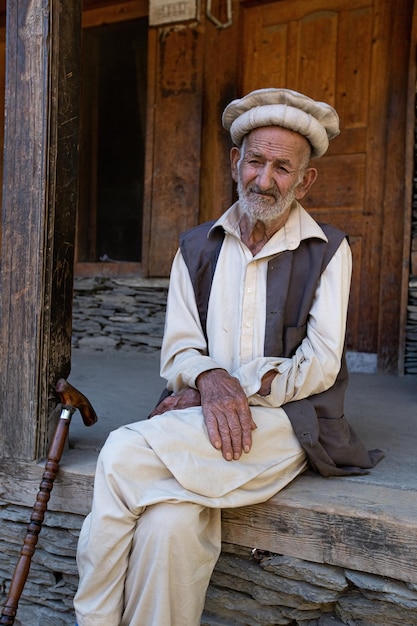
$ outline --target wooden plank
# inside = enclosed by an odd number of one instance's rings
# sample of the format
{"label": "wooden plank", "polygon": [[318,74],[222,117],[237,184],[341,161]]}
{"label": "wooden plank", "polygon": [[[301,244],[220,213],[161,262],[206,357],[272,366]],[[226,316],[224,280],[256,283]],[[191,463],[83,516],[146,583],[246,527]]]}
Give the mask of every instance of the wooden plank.
{"label": "wooden plank", "polygon": [[[292,41],[292,45],[287,52],[287,74],[289,82],[297,85],[298,90],[317,100],[323,100],[334,106],[335,102],[338,70],[337,66],[339,61],[336,54],[338,40],[339,16],[335,11],[322,11],[315,13],[308,13],[299,21],[296,36]],[[320,40],[320,45],[316,44]]]}
{"label": "wooden plank", "polygon": [[387,75],[390,51],[387,42],[389,26],[389,17],[386,0],[373,0],[372,38],[367,40],[360,50],[361,56],[358,60],[358,66],[362,57],[369,65],[364,78],[368,75],[373,78],[366,84],[362,84],[362,90],[355,100],[365,99],[368,109],[366,118],[367,134],[364,150],[366,157],[365,200],[362,210],[363,220],[361,232],[364,241],[360,275],[360,297],[358,303],[360,305],[362,318],[355,344],[356,351],[376,353],[378,348],[377,339],[377,328],[380,311],[378,304],[380,282],[383,187],[381,183],[381,172],[384,168],[386,151],[385,138],[385,122],[388,93],[387,86]]}
{"label": "wooden plank", "polygon": [[[386,139],[387,144],[384,180],[382,246],[384,261],[381,265],[381,287],[379,295],[378,352],[378,368],[384,373],[397,373],[399,362],[402,284],[402,274],[401,270],[404,257],[405,227],[404,216],[407,212],[406,202],[411,203],[411,193],[406,199],[405,190],[410,190],[412,175],[406,164],[407,96],[414,100],[414,95],[410,96],[407,86],[408,74],[406,70],[409,60],[413,4],[412,0],[405,0],[401,6],[401,10],[391,5],[390,21],[392,30],[389,36],[391,50],[398,49],[395,55],[390,54],[388,101],[386,121],[387,134]],[[408,207],[408,217],[412,217]],[[407,247],[407,257],[410,251]]]}
{"label": "wooden plank", "polygon": [[363,237],[353,235],[349,235],[349,243],[352,254],[352,275],[350,295],[349,299],[348,316],[349,322],[346,333],[346,340],[347,350],[350,350],[354,343],[355,338],[358,336],[361,319],[361,313],[359,297],[360,289],[360,270],[363,254]]}
{"label": "wooden plank", "polygon": [[[319,212],[323,210],[332,210],[336,220],[338,215],[341,211],[352,213],[356,212],[361,213],[365,200],[365,189],[364,184],[366,169],[366,160],[363,154],[324,156],[314,164],[319,173],[316,181],[303,202],[303,206],[319,218]],[[329,181],[333,182],[329,186]]]}
{"label": "wooden plank", "polygon": [[74,228],[77,191],[77,172],[79,63],[78,59],[81,16],[81,0],[23,0],[18,3],[8,3],[8,32],[6,52],[6,107],[0,295],[1,324],[0,342],[2,346],[0,380],[0,457],[12,457],[29,460],[42,456],[47,446],[49,427],[47,420],[54,397],[54,387],[57,378],[68,375],[70,367],[70,347]]}
{"label": "wooden plank", "polygon": [[[399,350],[398,351],[398,374],[403,376],[405,368],[407,308],[409,300],[409,280],[410,274],[417,274],[417,237],[412,238],[412,207],[414,164],[414,141],[416,118],[415,110],[416,86],[417,71],[415,57],[415,53],[417,42],[417,3],[413,2],[412,30],[408,66],[409,67],[407,97],[405,163],[405,193],[404,198],[405,202],[404,217],[404,236],[401,289]],[[409,254],[411,248],[411,259]]]}
{"label": "wooden plank", "polygon": [[[87,451],[77,450],[67,450],[64,455],[55,480],[48,505],[48,510],[83,515],[87,515],[91,507],[96,460],[96,456]],[[0,461],[0,500],[7,503],[25,506],[30,508],[34,506],[42,477],[45,467],[45,463],[27,463],[16,461],[6,461]]]}
{"label": "wooden plank", "polygon": [[123,2],[114,1],[108,6],[101,6],[104,2],[84,2],[84,10],[82,16],[82,24],[83,28],[91,27],[144,17],[148,16],[148,6],[149,0],[132,0]]}
{"label": "wooden plank", "polygon": [[[349,129],[349,133],[344,132],[342,137],[351,136],[354,130],[366,130],[369,114],[368,87],[371,79],[370,68],[370,62],[373,20],[373,6],[369,2],[367,7],[359,7],[356,11],[350,10],[342,12],[340,22],[338,44],[338,55],[343,63],[343,71],[338,72],[336,86],[337,91],[335,107],[340,117],[344,131]],[[362,136],[362,143],[358,145],[357,152],[363,152],[367,135]],[[349,93],[360,94],[359,98],[348,97]]]}
{"label": "wooden plank", "polygon": [[[329,14],[342,11],[346,8],[346,4],[345,0],[333,0],[323,6],[323,0],[308,0],[301,3],[291,2],[289,3],[273,2],[265,4],[264,17],[264,25],[267,26],[271,24],[275,24],[277,20],[287,21],[292,20],[299,20],[305,17],[307,8],[309,14],[316,13],[322,11]],[[371,0],[349,0],[349,10],[357,10],[369,6]],[[256,5],[260,2],[254,1],[253,4]]]}
{"label": "wooden plank", "polygon": [[[343,478],[326,479],[312,474],[299,477],[288,487],[266,502],[254,506],[222,510],[222,537],[224,542],[247,547],[261,549],[318,563],[322,563],[371,573],[417,584],[417,565],[414,557],[417,546],[417,503],[415,492]],[[91,507],[96,455],[87,450],[66,450],[52,492],[48,510],[86,515]],[[2,461],[0,465],[0,500],[19,505],[33,507],[44,468],[43,464]]]}
{"label": "wooden plank", "polygon": [[54,428],[49,419],[51,407],[55,407],[55,399],[51,392],[60,376],[65,378],[70,374],[71,360],[73,278],[76,218],[79,190],[79,110],[81,78],[81,16],[82,0],[65,0],[65,7],[61,1],[51,5],[50,69],[51,79],[49,111],[45,136],[47,185],[45,189],[47,202],[48,234],[45,253],[44,296],[40,342],[40,352],[42,356],[40,376],[40,406],[46,407],[46,430],[49,436],[40,442],[39,454],[43,455],[48,446]]}
{"label": "wooden plank", "polygon": [[150,212],[150,242],[148,264],[149,275],[156,277],[169,275],[172,260],[178,245],[178,234],[197,224],[199,208],[201,136],[203,39],[200,26],[193,25],[188,27],[158,29],[158,39],[155,90],[151,106],[154,110],[152,179],[150,195],[150,202],[147,207]]}
{"label": "wooden plank", "polygon": [[147,77],[147,94],[145,146],[144,183],[143,206],[142,235],[142,270],[144,276],[149,276],[149,262],[151,230],[152,189],[154,151],[155,117],[156,80],[158,48],[158,33],[157,29],[152,28],[148,30],[148,54]]}
{"label": "wooden plank", "polygon": [[[270,28],[262,30],[264,14],[262,10],[254,11],[246,11],[243,6],[242,23],[242,38],[240,42],[244,41],[247,49],[251,51],[250,57],[241,66],[239,74],[239,85],[250,85],[251,90],[268,86],[279,86],[283,84],[283,79],[286,75],[287,59],[287,51],[289,35],[289,29],[287,24],[275,24]],[[271,64],[264,64],[265,54],[272,60]],[[261,29],[263,36],[259,37]],[[240,96],[245,95],[241,92]]]}
{"label": "wooden plank", "polygon": [[[198,221],[202,222],[219,217],[233,201],[233,183],[230,172],[230,163],[229,152],[232,144],[229,134],[223,129],[221,121],[223,110],[230,101],[237,97],[236,90],[236,76],[238,60],[237,55],[237,39],[239,35],[239,0],[234,0],[232,7],[233,21],[231,27],[221,30],[208,20],[205,21],[204,42],[204,91],[201,154],[201,179],[200,202]],[[227,63],[223,62],[227,57]]]}
{"label": "wooden plank", "polygon": [[[0,96],[0,146],[4,146],[4,110],[5,102],[4,104],[5,82],[5,52],[6,28],[1,26],[0,27]],[[3,176],[3,157],[0,160],[0,207],[1,205]],[[1,237],[1,222],[0,224],[0,239]],[[0,18],[0,25],[1,23],[1,16]]]}
{"label": "wooden plank", "polygon": [[[79,198],[77,218],[76,247],[75,261],[82,263],[97,259],[97,199],[98,151],[99,95],[99,75],[100,71],[99,44],[97,37],[86,34],[83,38],[83,57],[90,60],[86,63],[82,63],[81,80],[82,103],[80,107],[80,171]],[[96,269],[99,264],[95,263]]]}
{"label": "wooden plank", "polygon": [[[6,58],[8,81],[6,85],[6,100],[5,151],[2,220],[2,271],[0,283],[2,321],[1,328],[2,362],[0,391],[2,412],[0,445],[1,455],[32,456],[36,447],[37,426],[35,417],[37,406],[37,349],[39,342],[40,318],[41,313],[39,305],[42,300],[39,290],[39,267],[43,260],[43,250],[38,252],[38,245],[45,226],[45,179],[42,146],[44,118],[41,95],[45,92],[45,78],[41,71],[47,55],[46,45],[48,24],[36,19],[35,12],[44,10],[45,2],[33,2],[33,16],[27,2],[9,4],[8,35]],[[30,68],[24,45],[30,56],[41,61]],[[14,425],[19,419],[11,413],[14,409],[20,412],[19,437]],[[28,428],[22,428],[24,418],[28,420]],[[27,76],[25,81],[18,81],[17,76]],[[20,394],[12,394],[18,384]],[[29,191],[28,182],[33,189],[33,195]],[[35,95],[30,102],[30,91]]]}
{"label": "wooden plank", "polygon": [[258,548],[311,561],[372,573],[417,584],[417,566],[414,556],[417,546],[417,503],[415,493],[343,479],[324,479],[318,476],[302,476],[284,490],[265,503],[243,508],[223,510],[223,541]]}

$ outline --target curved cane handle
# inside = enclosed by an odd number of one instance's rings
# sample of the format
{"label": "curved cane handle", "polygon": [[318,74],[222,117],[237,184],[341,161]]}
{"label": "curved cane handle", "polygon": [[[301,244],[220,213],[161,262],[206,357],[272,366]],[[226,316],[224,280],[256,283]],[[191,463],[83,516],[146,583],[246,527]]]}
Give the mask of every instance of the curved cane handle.
{"label": "curved cane handle", "polygon": [[62,378],[57,381],[55,389],[58,394],[59,394],[62,404],[79,410],[82,416],[85,426],[91,426],[97,422],[97,415],[93,407],[85,395],[79,391],[64,379]]}

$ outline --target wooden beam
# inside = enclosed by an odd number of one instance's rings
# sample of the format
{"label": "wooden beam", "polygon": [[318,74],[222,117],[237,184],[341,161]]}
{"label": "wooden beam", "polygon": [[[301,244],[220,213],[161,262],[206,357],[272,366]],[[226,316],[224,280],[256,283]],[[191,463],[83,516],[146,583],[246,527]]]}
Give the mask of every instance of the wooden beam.
{"label": "wooden beam", "polygon": [[[403,247],[407,237],[405,230],[407,223],[403,217],[407,202],[411,203],[410,187],[412,174],[406,164],[407,150],[406,130],[410,128],[407,118],[409,92],[407,68],[410,60],[410,40],[412,35],[413,1],[407,0],[400,6],[389,3],[391,29],[390,38],[390,49],[398,50],[395,55],[388,54],[389,64],[388,71],[389,89],[388,108],[386,122],[386,144],[389,148],[386,155],[385,168],[380,177],[380,184],[384,186],[383,221],[381,249],[382,257],[379,302],[378,337],[378,370],[383,373],[398,373],[402,350],[401,343],[402,338],[401,331],[402,294],[403,287],[399,268],[403,267],[404,257]],[[409,259],[409,249],[406,255]],[[411,210],[409,216],[411,220]]]}
{"label": "wooden beam", "polygon": [[266,502],[244,508],[228,509],[222,512],[222,537],[225,542],[261,549],[318,563],[322,563],[380,575],[417,584],[417,567],[413,556],[417,548],[417,505],[413,492],[341,478],[325,479],[319,476],[310,475],[299,477],[288,487]]}
{"label": "wooden beam", "polygon": [[[147,276],[169,276],[172,260],[177,249],[179,234],[198,223],[200,188],[200,174],[202,107],[202,72],[204,41],[201,25],[196,24],[185,26],[150,29],[149,34],[148,96],[147,145],[144,211],[144,245],[149,236],[148,258],[144,260],[144,268]],[[155,77],[151,77],[152,67]]]}
{"label": "wooden beam", "polygon": [[[222,511],[222,538],[224,542],[251,548],[256,548],[317,563],[321,563],[375,574],[417,585],[417,567],[414,556],[417,548],[417,502],[413,492],[380,484],[362,482],[360,478],[325,478],[311,474],[307,474],[299,477],[283,490],[265,503]],[[90,512],[96,461],[96,455],[87,450],[69,450],[64,453],[47,510],[85,515]],[[0,462],[0,500],[32,508],[44,468],[43,464],[17,463],[13,461]]]}
{"label": "wooden beam", "polygon": [[[238,86],[236,78],[240,73],[238,54],[238,39],[240,35],[240,0],[233,0],[232,7],[233,20],[231,26],[225,29],[218,28],[208,19],[204,18],[205,31],[204,36],[204,61],[202,139],[201,152],[201,180],[199,223],[212,219],[217,219],[233,202],[233,183],[230,170],[230,159],[229,154],[232,143],[228,132],[223,129],[221,121],[223,110],[230,101],[244,94],[237,92]],[[227,16],[219,14],[219,18],[224,21]],[[225,3],[218,9],[225,8]],[[228,59],[226,64],[223,59]]]}
{"label": "wooden beam", "polygon": [[71,324],[74,234],[78,184],[77,156],[78,134],[79,59],[81,28],[81,0],[21,0],[7,4],[5,143],[3,190],[0,294],[0,342],[2,347],[0,379],[0,457],[32,460],[43,456],[48,446],[48,436],[52,429],[46,421],[54,402],[54,388],[57,378],[68,375],[70,370]]}
{"label": "wooden beam", "polygon": [[100,25],[113,23],[130,19],[135,19],[148,16],[148,0],[132,0],[125,2],[113,2],[107,6],[103,6],[103,2],[84,2],[83,7],[82,25],[84,28],[100,26]]}
{"label": "wooden beam", "polygon": [[[82,515],[86,516],[90,512],[91,508],[96,460],[96,456],[84,450],[67,450],[63,456],[57,476],[54,482],[50,500],[48,504],[48,510]],[[34,506],[45,466],[45,462],[37,463],[30,463],[8,460],[0,461],[0,499],[9,503],[31,508]],[[79,416],[75,414],[73,420]]]}
{"label": "wooden beam", "polygon": [[417,73],[416,60],[417,38],[417,3],[413,1],[413,11],[411,33],[411,40],[409,48],[407,100],[405,139],[405,150],[404,221],[404,239],[402,265],[401,299],[399,348],[398,353],[398,374],[403,376],[405,369],[405,361],[407,330],[407,308],[409,296],[409,284],[410,274],[413,274],[412,259],[412,219],[413,197],[414,155],[414,150],[416,115],[416,81]]}

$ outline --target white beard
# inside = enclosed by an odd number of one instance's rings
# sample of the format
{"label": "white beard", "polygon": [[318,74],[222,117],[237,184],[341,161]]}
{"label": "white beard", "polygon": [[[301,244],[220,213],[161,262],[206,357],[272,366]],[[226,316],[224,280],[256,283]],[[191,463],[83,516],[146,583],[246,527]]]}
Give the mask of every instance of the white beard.
{"label": "white beard", "polygon": [[[285,214],[288,209],[292,204],[295,198],[295,189],[296,185],[288,191],[286,195],[282,195],[276,190],[272,190],[266,193],[262,193],[255,185],[250,187],[249,190],[244,190],[239,176],[237,188],[239,199],[239,204],[252,223],[259,221],[265,224],[271,223],[275,221],[280,217]],[[272,196],[275,200],[272,204],[269,200]]]}

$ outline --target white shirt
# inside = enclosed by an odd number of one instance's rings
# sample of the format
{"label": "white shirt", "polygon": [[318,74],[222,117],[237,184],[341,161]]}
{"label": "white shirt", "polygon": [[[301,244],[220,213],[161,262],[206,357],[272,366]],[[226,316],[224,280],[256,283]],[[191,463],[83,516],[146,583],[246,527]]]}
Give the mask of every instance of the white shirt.
{"label": "white shirt", "polygon": [[[295,203],[286,224],[266,244],[255,257],[240,239],[239,219],[240,215],[239,204],[235,203],[216,223],[224,228],[226,235],[220,252],[212,285],[207,316],[207,334],[209,341],[209,354],[199,318],[189,273],[180,251],[176,254],[172,268],[167,304],[167,314],[161,354],[161,376],[167,380],[168,388],[175,392],[187,386],[195,388],[195,380],[202,371],[221,367],[238,378],[251,404],[277,408],[288,401],[302,399],[331,387],[339,371],[344,343],[351,274],[351,251],[345,238],[320,278],[308,320],[306,337],[291,358],[264,356],[265,312],[267,264],[270,258],[283,251],[296,249],[302,240],[313,236],[327,240],[323,230],[299,204]],[[274,368],[278,374],[273,381],[270,395],[265,397],[257,395],[263,374]]]}

